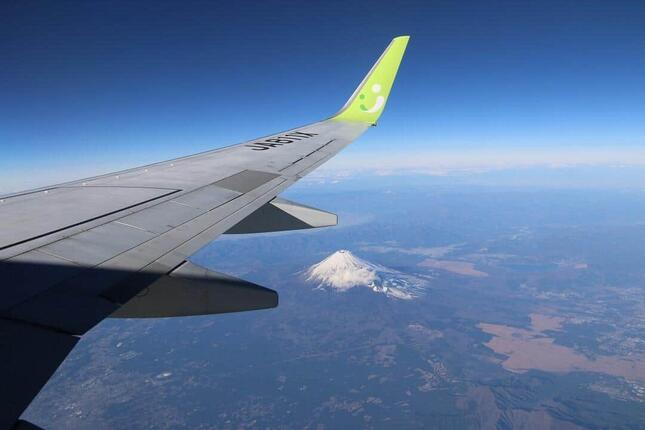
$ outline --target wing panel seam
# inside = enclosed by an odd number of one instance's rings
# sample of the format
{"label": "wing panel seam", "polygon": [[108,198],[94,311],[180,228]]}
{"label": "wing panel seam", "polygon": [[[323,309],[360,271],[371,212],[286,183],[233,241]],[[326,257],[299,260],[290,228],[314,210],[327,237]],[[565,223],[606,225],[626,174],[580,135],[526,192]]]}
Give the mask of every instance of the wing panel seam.
{"label": "wing panel seam", "polygon": [[172,191],[128,206],[87,219],[56,229],[47,232],[39,235],[34,236],[0,247],[0,251],[41,238],[72,228],[115,214],[119,212],[123,211],[163,198],[181,191],[176,189]]}

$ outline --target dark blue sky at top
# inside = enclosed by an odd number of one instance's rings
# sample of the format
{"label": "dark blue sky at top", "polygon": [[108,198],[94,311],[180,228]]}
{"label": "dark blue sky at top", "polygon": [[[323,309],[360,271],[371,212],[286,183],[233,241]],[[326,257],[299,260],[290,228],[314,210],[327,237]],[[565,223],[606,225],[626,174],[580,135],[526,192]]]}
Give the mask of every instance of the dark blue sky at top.
{"label": "dark blue sky at top", "polygon": [[391,98],[377,130],[350,149],[356,153],[373,150],[416,151],[423,148],[462,149],[489,147],[536,148],[645,146],[645,1],[438,2],[428,1],[350,2],[242,2],[72,2],[4,1],[0,6],[0,179],[20,185],[22,176],[56,177],[50,173],[64,171],[71,179],[94,168],[100,171],[157,161],[238,142],[321,119],[337,111],[393,36],[410,33],[412,38]]}

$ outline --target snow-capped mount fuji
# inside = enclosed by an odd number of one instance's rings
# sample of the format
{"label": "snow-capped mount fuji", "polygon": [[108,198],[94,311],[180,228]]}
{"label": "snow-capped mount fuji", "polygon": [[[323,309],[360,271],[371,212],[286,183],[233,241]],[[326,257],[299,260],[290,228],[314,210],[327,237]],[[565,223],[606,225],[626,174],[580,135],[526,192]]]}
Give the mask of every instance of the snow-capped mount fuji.
{"label": "snow-capped mount fuji", "polygon": [[343,292],[355,287],[367,287],[378,293],[382,293],[390,297],[401,299],[412,299],[420,296],[426,281],[380,265],[374,264],[355,256],[349,250],[338,250],[320,262],[311,266],[305,273],[308,282],[318,282],[318,288],[328,287]]}

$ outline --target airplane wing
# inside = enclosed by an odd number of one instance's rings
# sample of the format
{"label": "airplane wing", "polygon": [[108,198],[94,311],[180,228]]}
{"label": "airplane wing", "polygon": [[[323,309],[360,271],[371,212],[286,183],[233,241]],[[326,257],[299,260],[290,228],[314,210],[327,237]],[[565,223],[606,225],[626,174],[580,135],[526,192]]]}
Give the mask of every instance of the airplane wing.
{"label": "airplane wing", "polygon": [[336,224],[336,215],[277,197],[282,191],[325,162],[375,124],[384,108],[409,38],[403,35],[392,41],[342,109],[331,118],[236,145],[138,168],[0,197],[0,399],[2,403],[0,428],[27,428],[32,425],[18,418],[85,332],[107,317],[159,317],[208,314],[277,307],[277,293],[264,287],[195,265],[187,259],[202,247],[222,234],[251,233],[321,227]]}

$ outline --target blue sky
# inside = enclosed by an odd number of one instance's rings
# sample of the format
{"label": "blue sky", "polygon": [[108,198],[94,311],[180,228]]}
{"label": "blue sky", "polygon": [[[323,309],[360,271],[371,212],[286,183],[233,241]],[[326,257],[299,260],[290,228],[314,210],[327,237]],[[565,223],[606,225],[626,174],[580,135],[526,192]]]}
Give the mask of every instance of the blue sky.
{"label": "blue sky", "polygon": [[645,2],[589,1],[526,2],[379,1],[363,2],[157,2],[2,2],[0,12],[0,193],[156,161],[235,143],[323,118],[337,111],[392,37],[406,33],[413,36],[381,124],[339,158],[341,163],[367,156],[395,154],[397,159],[444,154],[460,166],[482,154],[513,154],[520,159],[543,157],[554,162],[571,159],[571,153],[601,161],[606,153],[614,163],[645,162],[645,31]]}

